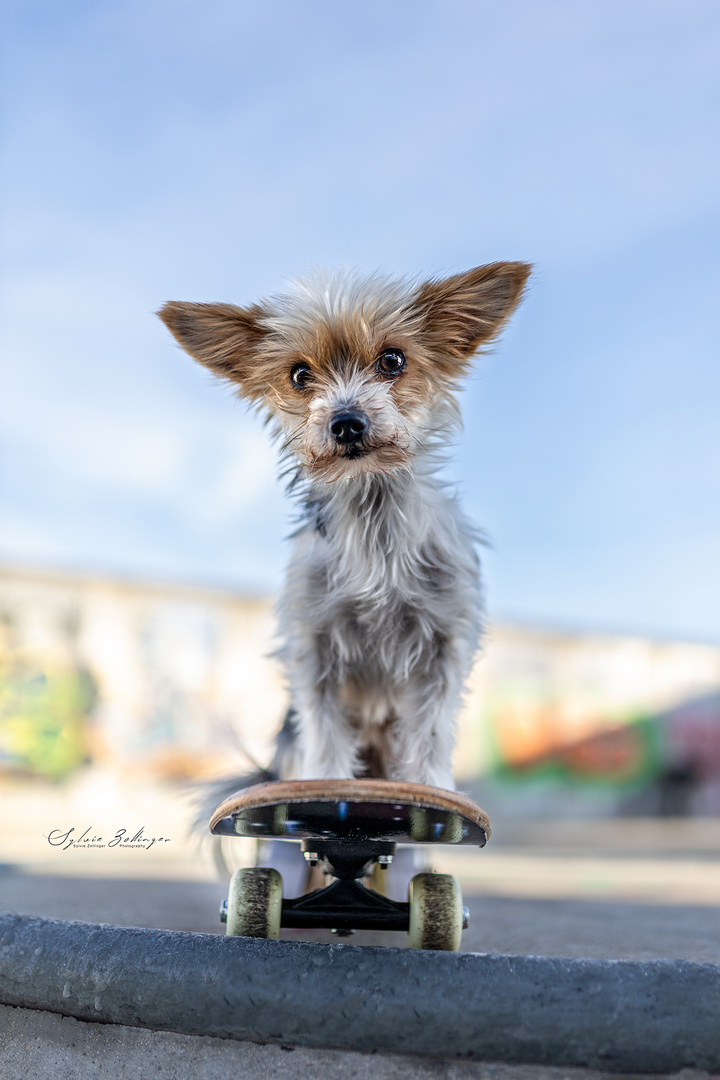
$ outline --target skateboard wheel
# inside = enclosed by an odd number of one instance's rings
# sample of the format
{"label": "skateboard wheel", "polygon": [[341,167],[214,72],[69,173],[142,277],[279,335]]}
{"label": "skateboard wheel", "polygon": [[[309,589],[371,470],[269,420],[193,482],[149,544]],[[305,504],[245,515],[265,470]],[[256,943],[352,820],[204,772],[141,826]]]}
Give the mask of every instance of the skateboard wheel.
{"label": "skateboard wheel", "polygon": [[226,935],[231,936],[240,936],[269,939],[279,939],[281,921],[283,884],[281,876],[276,869],[261,867],[251,867],[238,869],[231,877],[227,907]]}
{"label": "skateboard wheel", "polygon": [[421,807],[414,807],[410,810],[409,819],[409,832],[411,839],[415,842],[420,842],[427,841],[432,839],[430,827],[428,823],[428,816],[426,810]]}
{"label": "skateboard wheel", "polygon": [[462,893],[458,882],[452,875],[421,873],[413,877],[409,886],[409,920],[408,943],[411,948],[435,950],[455,951],[460,948],[463,920]]}
{"label": "skateboard wheel", "polygon": [[461,842],[463,838],[463,829],[462,822],[459,816],[453,814],[448,816],[437,838],[440,842],[448,844],[456,844]]}
{"label": "skateboard wheel", "polygon": [[272,828],[274,836],[280,836],[284,835],[288,816],[288,808],[287,804],[280,804],[274,808],[273,815]]}
{"label": "skateboard wheel", "polygon": [[424,808],[414,806],[409,815],[410,819],[409,832],[412,840],[416,842],[423,842],[460,843],[463,838],[463,824],[459,815],[446,813],[441,816],[429,814]]}

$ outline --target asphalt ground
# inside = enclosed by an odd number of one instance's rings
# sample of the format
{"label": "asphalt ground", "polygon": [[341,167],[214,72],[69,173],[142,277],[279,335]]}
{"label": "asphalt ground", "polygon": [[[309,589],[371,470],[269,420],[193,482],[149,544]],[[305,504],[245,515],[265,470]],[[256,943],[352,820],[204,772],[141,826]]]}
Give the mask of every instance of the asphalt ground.
{"label": "asphalt ground", "polygon": [[[315,1080],[319,1077],[348,1080],[659,1080],[658,1074],[612,1074],[591,1069],[470,1062],[433,1061],[394,1055],[370,1054],[244,1042],[81,1022],[70,1017],[0,1006],[0,1080],[16,1080],[26,1074],[36,1080],[166,1080]],[[676,1074],[663,1074],[663,1080],[718,1080],[702,1070],[684,1069]]]}
{"label": "asphalt ground", "polygon": [[[669,904],[614,900],[506,896],[484,892],[479,886],[464,882],[464,900],[470,910],[470,924],[463,936],[463,951],[499,954],[608,959],[646,960],[664,958],[720,964],[720,909],[709,905]],[[0,871],[0,911],[116,925],[224,934],[217,910],[226,890],[221,882],[38,875],[7,866]],[[404,933],[359,932],[346,940],[352,944],[405,947]],[[330,931],[282,930],[283,939],[340,943]]]}

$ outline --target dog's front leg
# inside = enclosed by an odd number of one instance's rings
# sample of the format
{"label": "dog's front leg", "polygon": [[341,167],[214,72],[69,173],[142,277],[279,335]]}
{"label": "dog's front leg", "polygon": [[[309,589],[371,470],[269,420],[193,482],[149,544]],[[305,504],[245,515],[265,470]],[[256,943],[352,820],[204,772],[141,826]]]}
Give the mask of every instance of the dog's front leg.
{"label": "dog's front leg", "polygon": [[448,671],[446,665],[425,669],[422,676],[411,678],[402,697],[402,705],[395,730],[394,761],[391,770],[392,778],[454,790],[452,771],[452,754],[454,746],[454,722],[461,695],[463,680],[459,671]]}
{"label": "dog's front leg", "polygon": [[300,779],[318,779],[351,778],[357,775],[359,762],[357,736],[343,717],[336,695],[326,692],[326,688],[318,687],[297,696],[297,705],[300,752]]}
{"label": "dog's front leg", "polygon": [[295,665],[292,691],[293,707],[297,714],[300,768],[298,778],[309,779],[351,778],[357,775],[359,763],[359,741],[357,732],[350,723],[340,698],[337,674],[333,674],[332,663],[328,664],[327,652],[319,641],[314,651],[303,655],[301,662]]}

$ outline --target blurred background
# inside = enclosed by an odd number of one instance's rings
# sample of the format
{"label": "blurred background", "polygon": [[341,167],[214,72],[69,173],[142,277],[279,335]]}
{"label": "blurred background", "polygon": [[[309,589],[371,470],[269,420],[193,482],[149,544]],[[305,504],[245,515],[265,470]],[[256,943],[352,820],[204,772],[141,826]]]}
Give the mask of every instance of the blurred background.
{"label": "blurred background", "polygon": [[273,614],[292,520],[263,423],[179,350],[153,313],[167,299],[248,303],[316,265],[356,267],[423,279],[503,258],[536,265],[527,299],[492,354],[479,359],[462,397],[466,428],[446,470],[486,537],[487,635],[460,723],[457,778],[510,833],[512,822],[709,817],[720,815],[720,385],[718,310],[720,215],[720,12],[714,0],[507,0],[367,0],[362,4],[164,0],[111,2],[7,0],[2,10],[3,123],[0,424],[0,793],[9,808],[0,827],[0,858],[47,863],[49,828],[169,829],[179,853],[189,812],[178,808],[184,783],[265,759],[284,704],[280,674],[273,659]]}

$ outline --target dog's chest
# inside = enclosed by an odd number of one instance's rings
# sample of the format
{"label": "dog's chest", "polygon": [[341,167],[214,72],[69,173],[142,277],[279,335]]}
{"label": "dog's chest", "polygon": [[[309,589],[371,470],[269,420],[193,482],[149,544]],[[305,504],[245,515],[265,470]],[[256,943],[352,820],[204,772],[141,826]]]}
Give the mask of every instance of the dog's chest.
{"label": "dog's chest", "polygon": [[421,548],[408,543],[402,550],[383,547],[350,550],[326,536],[316,545],[304,608],[305,617],[319,633],[328,635],[338,653],[358,661],[372,659],[382,667],[396,665],[401,654],[408,649],[415,654],[436,644],[439,636],[450,632],[460,602],[458,574],[432,557],[432,545]]}
{"label": "dog's chest", "polygon": [[435,655],[443,642],[463,633],[473,634],[478,597],[477,562],[470,534],[466,533],[453,505],[433,489],[425,489],[419,498],[380,497],[354,502],[318,505],[297,538],[285,603],[297,632],[305,640],[314,640],[330,669],[367,666],[378,674],[405,671]]}

